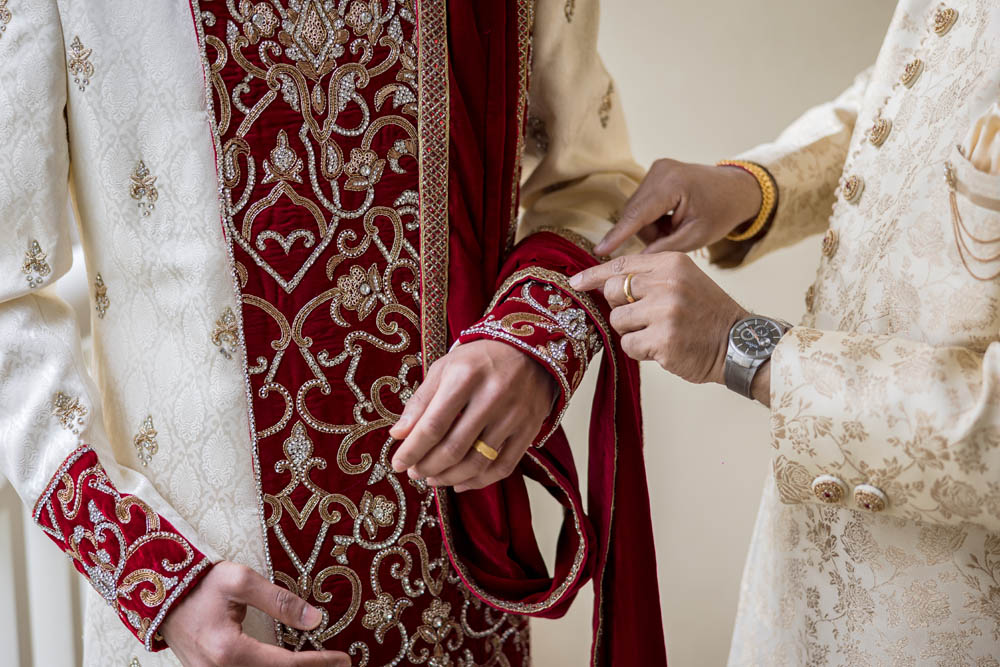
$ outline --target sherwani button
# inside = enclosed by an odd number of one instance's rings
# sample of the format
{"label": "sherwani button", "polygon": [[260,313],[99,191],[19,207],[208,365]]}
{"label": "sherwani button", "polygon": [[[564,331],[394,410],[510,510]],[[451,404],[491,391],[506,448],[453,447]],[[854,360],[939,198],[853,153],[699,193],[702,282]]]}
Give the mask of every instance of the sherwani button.
{"label": "sherwani button", "polygon": [[829,259],[835,255],[838,245],[839,240],[837,232],[832,229],[828,229],[823,237],[821,249],[823,256]]}
{"label": "sherwani button", "polygon": [[933,27],[934,31],[938,36],[942,36],[948,32],[953,26],[957,20],[958,14],[957,9],[941,7],[935,12],[933,20]]}
{"label": "sherwani button", "polygon": [[872,485],[866,484],[862,484],[855,487],[854,492],[854,499],[856,504],[860,507],[873,512],[880,512],[884,510],[888,503],[887,497],[882,490]]}
{"label": "sherwani button", "polygon": [[904,71],[901,77],[901,83],[908,88],[912,87],[923,71],[923,60],[916,58],[905,66]]}
{"label": "sherwani button", "polygon": [[845,198],[849,203],[856,203],[859,199],[864,188],[864,183],[862,179],[856,175],[852,175],[845,181],[842,192]]}
{"label": "sherwani button", "polygon": [[888,119],[879,117],[876,120],[869,131],[869,141],[876,147],[881,147],[887,139],[892,129],[892,122]]}
{"label": "sherwani button", "polygon": [[818,500],[824,503],[833,504],[837,504],[842,502],[848,493],[848,488],[845,482],[834,475],[824,474],[816,477],[813,481],[811,487]]}

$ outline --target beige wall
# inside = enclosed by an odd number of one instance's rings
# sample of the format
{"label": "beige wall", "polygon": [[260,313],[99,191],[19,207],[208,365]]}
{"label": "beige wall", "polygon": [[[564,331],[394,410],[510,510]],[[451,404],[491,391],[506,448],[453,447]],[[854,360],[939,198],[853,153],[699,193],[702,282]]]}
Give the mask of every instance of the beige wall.
{"label": "beige wall", "polygon": [[[600,48],[625,106],[636,157],[644,165],[661,156],[711,163],[771,138],[809,106],[832,98],[875,58],[895,3],[888,0],[841,0],[837,2],[790,0],[603,0]],[[717,387],[694,387],[673,378],[653,364],[643,364],[647,468],[651,489],[665,630],[671,667],[701,667],[725,664],[746,551],[769,458],[766,410]],[[803,294],[814,277],[820,253],[815,238],[737,273],[711,274],[747,308],[796,321],[804,311]],[[591,596],[581,596],[568,616],[558,621],[535,621],[533,632],[535,663],[541,667],[586,665]],[[586,439],[589,384],[571,408],[567,426],[580,461]],[[557,518],[548,515],[539,521],[551,526]]]}
{"label": "beige wall", "polygon": [[[604,0],[601,45],[630,121],[636,158],[646,164],[661,156],[710,162],[769,138],[809,105],[832,97],[874,58],[894,3],[887,0],[844,0],[824,3],[795,0],[698,0]],[[671,667],[699,667],[725,663],[744,556],[769,455],[765,410],[715,387],[689,387],[651,365],[644,369],[647,464],[651,486],[659,565],[659,581]],[[16,496],[0,482],[0,665],[73,665],[79,646],[79,611],[69,572],[52,575],[69,564],[17,507]],[[735,275],[718,275],[718,280],[749,308],[795,320],[803,313],[802,294],[813,277],[818,245],[809,241]],[[586,665],[590,633],[590,596],[588,590],[565,619],[534,623],[534,663],[540,667]],[[582,454],[586,436],[591,376],[566,421],[571,438]],[[542,510],[537,518],[550,553],[554,552],[556,516]],[[76,295],[87,313],[85,287]]]}

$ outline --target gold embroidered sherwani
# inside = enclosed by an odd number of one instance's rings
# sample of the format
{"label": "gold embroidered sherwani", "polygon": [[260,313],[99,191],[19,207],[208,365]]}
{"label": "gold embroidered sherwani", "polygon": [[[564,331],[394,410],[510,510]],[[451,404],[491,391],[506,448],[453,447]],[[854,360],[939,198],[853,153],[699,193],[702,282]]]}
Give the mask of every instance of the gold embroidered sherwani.
{"label": "gold embroidered sherwani", "polygon": [[[583,511],[566,510],[581,542],[562,554],[570,565],[529,605],[472,594],[473,576],[452,566],[432,492],[387,468],[393,442],[386,434],[429,363],[451,343],[444,309],[448,283],[448,88],[443,1],[437,0],[270,1],[176,0],[137,3],[0,0],[0,216],[6,233],[0,257],[0,467],[45,529],[93,584],[85,616],[86,665],[177,665],[170,651],[145,655],[141,648],[164,648],[157,630],[174,603],[220,558],[244,563],[324,609],[322,626],[306,636],[251,611],[244,629],[263,641],[350,651],[356,664],[527,664],[529,657],[526,616],[570,601],[594,557]],[[508,185],[502,241],[564,243],[577,254],[602,235],[642,174],[629,153],[622,114],[596,50],[597,4],[517,1],[508,5],[518,42],[510,57],[518,77],[517,148],[504,156],[509,174],[525,152],[522,225],[517,228],[517,187]],[[509,283],[514,299],[495,299],[508,310],[529,302],[541,310],[508,337],[547,366],[563,389],[550,429],[600,342],[561,273],[525,264],[526,279]],[[72,312],[49,287],[70,268],[67,201],[76,209],[92,298],[93,359],[85,361]],[[548,347],[517,338],[544,329]],[[529,50],[534,54],[530,101],[526,101]],[[469,229],[458,229],[470,248],[479,241]],[[484,307],[497,288],[486,278]],[[529,587],[548,580],[536,567]],[[469,270],[462,288],[483,277]]]}
{"label": "gold embroidered sherwani", "polygon": [[747,254],[745,262],[812,234],[825,233],[817,279],[807,292],[807,317],[778,344],[771,368],[771,440],[774,451],[773,472],[766,485],[746,566],[730,659],[730,665],[997,665],[1000,658],[1000,341],[1000,175],[978,172],[958,149],[976,119],[1000,98],[1000,4],[986,0],[941,4],[927,0],[905,0],[899,4],[877,63],[835,102],[811,110],[771,144],[750,151],[745,157],[767,166],[779,184],[780,202],[771,230]]}

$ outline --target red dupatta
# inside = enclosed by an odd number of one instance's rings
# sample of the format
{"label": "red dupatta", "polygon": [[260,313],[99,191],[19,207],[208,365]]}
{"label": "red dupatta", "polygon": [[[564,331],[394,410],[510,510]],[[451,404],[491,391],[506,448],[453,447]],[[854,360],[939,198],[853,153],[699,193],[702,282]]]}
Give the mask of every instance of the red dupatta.
{"label": "red dupatta", "polygon": [[[437,492],[438,510],[449,557],[466,584],[482,601],[504,611],[550,618],[563,616],[580,588],[592,577],[595,583],[592,665],[666,665],[647,486],[643,460],[638,364],[622,354],[617,335],[607,326],[608,306],[600,295],[581,295],[569,290],[564,278],[597,263],[596,258],[556,233],[536,233],[511,249],[509,243],[516,215],[523,138],[532,15],[531,0],[488,2],[422,0],[417,14],[421,57],[422,159],[432,158],[436,124],[447,123],[447,234],[446,284],[435,284],[433,238],[422,244],[422,255],[430,258],[424,269],[425,336],[435,334],[434,305],[446,313],[447,340],[454,340],[491,305],[502,301],[524,278],[551,284],[572,298],[599,329],[604,347],[590,426],[587,508],[585,512],[572,453],[560,428],[542,447],[532,448],[521,462],[520,473],[484,490],[457,495],[449,491]],[[549,574],[536,544],[524,476],[537,480],[565,508],[554,573]],[[421,181],[422,210],[434,203],[436,165],[428,163]],[[423,98],[437,93],[447,73],[447,114],[425,112],[441,100]],[[439,72],[426,54],[441,53],[445,33],[448,67]],[[431,339],[425,347],[425,364],[431,363],[443,350]],[[432,219],[423,233],[433,236]]]}

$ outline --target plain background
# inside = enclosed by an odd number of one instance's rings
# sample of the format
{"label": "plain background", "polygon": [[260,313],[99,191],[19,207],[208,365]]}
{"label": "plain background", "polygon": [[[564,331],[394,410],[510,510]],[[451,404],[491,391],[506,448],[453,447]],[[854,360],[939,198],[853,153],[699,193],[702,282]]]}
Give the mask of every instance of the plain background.
{"label": "plain background", "polygon": [[[771,138],[809,106],[831,99],[874,59],[895,3],[888,0],[841,0],[835,3],[794,0],[603,0],[600,47],[629,120],[634,154],[644,166],[661,157],[712,163]],[[647,466],[656,535],[659,588],[671,667],[699,667],[725,664],[745,556],[769,459],[766,410],[715,386],[689,386],[648,363],[643,368]],[[11,489],[0,482],[0,665],[58,667],[75,665],[80,654],[79,576],[70,572],[67,560],[29,520]],[[748,309],[794,321],[804,312],[803,295],[814,276],[819,254],[818,239],[812,239],[736,273],[710,273]],[[534,664],[540,667],[574,667],[588,664],[592,596],[587,588],[564,619],[535,621],[532,632]],[[584,453],[593,377],[589,375],[564,422],[581,462]],[[553,553],[560,512],[539,496],[534,517],[545,553]],[[61,289],[83,297],[82,311],[89,314],[85,285],[73,286],[71,275]],[[74,266],[74,274],[79,281],[82,266]],[[124,667],[133,656],[120,656]]]}

